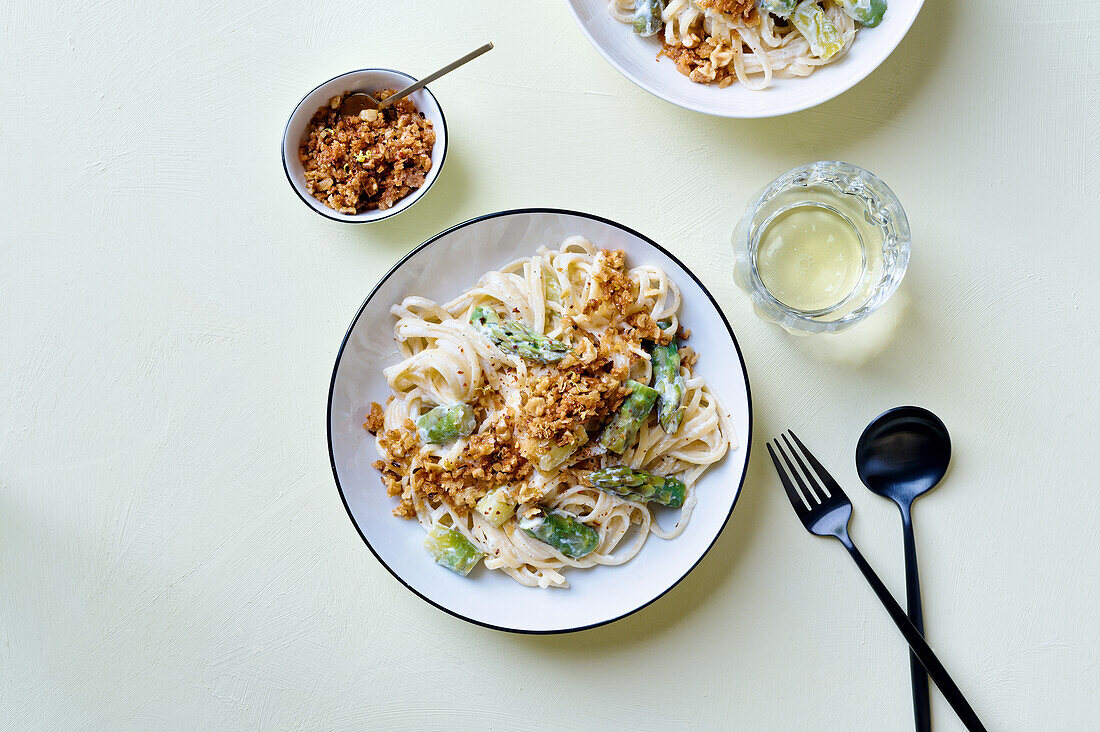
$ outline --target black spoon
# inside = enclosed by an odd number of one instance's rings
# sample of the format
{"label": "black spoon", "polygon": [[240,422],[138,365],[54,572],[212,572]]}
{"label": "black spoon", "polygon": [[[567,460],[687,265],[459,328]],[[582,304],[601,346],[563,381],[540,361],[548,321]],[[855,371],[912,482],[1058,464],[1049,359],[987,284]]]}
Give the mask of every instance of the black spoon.
{"label": "black spoon", "polygon": [[[911,517],[912,504],[915,499],[937,485],[946,473],[950,461],[951,447],[949,434],[942,421],[928,410],[913,405],[893,408],[878,417],[863,431],[856,448],[856,467],[861,480],[872,491],[895,502],[900,509],[903,525],[906,578],[907,612],[912,623],[924,636],[924,628],[914,535]],[[916,732],[930,732],[931,728],[928,674],[915,656],[911,654],[910,661]]]}

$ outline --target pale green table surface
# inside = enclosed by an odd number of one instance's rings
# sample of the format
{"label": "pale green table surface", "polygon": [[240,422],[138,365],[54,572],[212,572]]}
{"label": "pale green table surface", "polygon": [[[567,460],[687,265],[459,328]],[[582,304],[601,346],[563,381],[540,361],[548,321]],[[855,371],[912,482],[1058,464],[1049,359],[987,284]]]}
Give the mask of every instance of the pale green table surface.
{"label": "pale green table surface", "polygon": [[[562,3],[17,2],[0,12],[0,176],[0,727],[15,729],[611,729],[910,730],[906,646],[840,546],[808,536],[796,520],[761,447],[778,430],[793,426],[848,487],[857,511],[852,532],[896,593],[904,586],[897,510],[858,486],[852,458],[856,437],[870,417],[902,402],[936,410],[952,431],[956,457],[945,484],[916,507],[928,636],[991,730],[1094,729],[1098,702],[1098,338],[1100,12],[1094,2],[929,2],[900,48],[859,87],[816,109],[778,119],[743,122],[692,114],[648,95],[620,76],[586,42]],[[647,233],[682,258],[715,293],[742,343],[752,383],[756,431],[748,479],[729,525],[709,556],[678,588],[646,610],[603,629],[559,637],[522,637],[482,629],[443,614],[408,592],[371,556],[347,518],[333,483],[325,447],[325,399],[334,355],[350,319],[373,284],[404,252],[441,229],[482,213],[529,205],[595,212]],[[894,341],[855,366],[825,344],[796,339],[755,318],[731,279],[730,233],[749,195],[781,171],[825,157],[857,163],[884,177],[907,207],[915,242],[904,295],[911,303]],[[489,39],[497,49],[433,86],[447,116],[452,146],[438,185],[407,214],[367,228],[329,222],[304,207],[285,182],[277,150],[286,116],[306,90],[341,71],[377,64],[423,74]],[[939,731],[961,727],[938,695],[932,709]]]}

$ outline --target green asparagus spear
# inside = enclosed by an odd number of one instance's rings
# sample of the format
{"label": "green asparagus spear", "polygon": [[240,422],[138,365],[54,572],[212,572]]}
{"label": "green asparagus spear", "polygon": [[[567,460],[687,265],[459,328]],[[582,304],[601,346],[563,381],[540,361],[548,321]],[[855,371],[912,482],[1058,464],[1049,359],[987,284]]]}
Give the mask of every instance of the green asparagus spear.
{"label": "green asparagus spear", "polygon": [[471,311],[470,322],[476,325],[495,343],[503,350],[540,363],[556,363],[572,350],[569,345],[537,333],[522,323],[512,320],[503,320],[492,310],[485,306],[478,306]]}
{"label": "green asparagus spear", "polygon": [[777,16],[784,18],[789,18],[798,4],[798,0],[760,0],[760,8]]}
{"label": "green asparagus spear", "polygon": [[501,487],[488,493],[476,503],[476,508],[486,519],[492,525],[498,527],[514,514],[515,505],[507,488]]}
{"label": "green asparagus spear", "polygon": [[827,17],[819,5],[813,0],[803,0],[797,7],[791,16],[790,20],[795,27],[806,39],[813,54],[823,60],[830,58],[843,48],[843,39],[837,28]]}
{"label": "green asparagus spear", "polygon": [[561,301],[561,286],[556,276],[544,269],[542,273],[543,279],[543,290],[546,301],[560,303]]}
{"label": "green asparagus spear", "polygon": [[560,323],[561,314],[549,306],[550,303],[556,303],[560,305],[562,300],[561,286],[556,276],[544,269],[542,273],[543,279],[543,290],[545,300],[548,305],[545,312],[546,324],[548,328],[554,327]]}
{"label": "green asparagus spear", "polygon": [[682,403],[686,388],[685,381],[680,373],[680,357],[676,340],[674,336],[666,347],[655,343],[651,351],[651,358],[653,370],[653,387],[658,393],[657,407],[659,423],[667,434],[677,433],[684,415]]}
{"label": "green asparagus spear", "polygon": [[624,400],[618,411],[601,433],[598,442],[609,451],[622,455],[628,444],[635,436],[653,407],[658,397],[657,391],[636,381],[628,380],[623,384],[632,391]]}
{"label": "green asparagus spear", "polygon": [[661,31],[663,27],[662,15],[665,5],[665,0],[636,0],[632,24],[634,33],[644,37],[652,36]]}
{"label": "green asparagus spear", "polygon": [[646,471],[623,466],[616,466],[595,471],[588,476],[588,480],[597,488],[629,500],[644,502],[653,502],[673,508],[682,508],[684,501],[686,488],[684,483],[676,478],[660,476]]}
{"label": "green asparagus spear", "polygon": [[577,426],[572,430],[573,442],[566,445],[558,445],[548,440],[546,451],[540,451],[536,462],[539,470],[550,471],[560,466],[588,442],[588,434],[582,426]]}
{"label": "green asparagus spear", "polygon": [[477,428],[473,409],[468,405],[459,403],[447,406],[439,406],[420,416],[416,421],[417,428],[422,442],[426,444],[443,444],[471,434]]}
{"label": "green asparagus spear", "polygon": [[849,17],[865,26],[870,27],[877,26],[882,20],[887,8],[887,0],[837,0],[841,8]]}
{"label": "green asparagus spear", "polygon": [[572,558],[580,558],[595,550],[599,542],[599,534],[597,530],[580,521],[570,514],[560,511],[548,511],[538,508],[528,512],[530,515],[521,517],[518,522],[519,528],[531,537],[548,544],[566,556]]}
{"label": "green asparagus spear", "polygon": [[437,563],[463,576],[468,575],[483,555],[463,534],[456,530],[439,524],[435,524],[424,540],[424,546]]}

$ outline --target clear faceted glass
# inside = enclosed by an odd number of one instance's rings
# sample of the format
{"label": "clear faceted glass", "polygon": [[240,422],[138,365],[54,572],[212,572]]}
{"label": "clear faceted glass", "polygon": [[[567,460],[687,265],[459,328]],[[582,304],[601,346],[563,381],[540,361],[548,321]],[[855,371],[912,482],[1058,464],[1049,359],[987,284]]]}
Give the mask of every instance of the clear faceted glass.
{"label": "clear faceted glass", "polygon": [[[804,334],[840,332],[859,322],[884,304],[896,291],[906,270],[910,253],[910,229],[903,208],[894,193],[878,177],[854,165],[835,161],[821,161],[790,170],[763,189],[750,203],[732,238],[736,256],[735,281],[748,293],[759,317],[778,323],[791,332]],[[822,305],[790,292],[772,293],[765,281],[778,291],[777,278],[768,276],[777,227],[786,219],[808,212],[827,213],[829,223],[836,222],[853,248],[845,260],[847,269],[837,270],[841,284],[833,283],[839,293]],[[814,273],[804,271],[820,264],[808,254],[797,264],[802,276],[812,278]],[[825,278],[831,277],[832,270],[825,269]]]}

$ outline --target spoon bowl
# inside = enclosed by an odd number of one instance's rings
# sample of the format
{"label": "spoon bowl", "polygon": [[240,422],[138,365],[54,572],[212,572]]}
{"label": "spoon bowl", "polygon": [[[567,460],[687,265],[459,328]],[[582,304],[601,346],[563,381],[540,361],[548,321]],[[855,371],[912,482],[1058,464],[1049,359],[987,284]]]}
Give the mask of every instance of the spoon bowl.
{"label": "spoon bowl", "polygon": [[951,454],[951,444],[949,434],[943,422],[933,413],[920,407],[905,406],[889,410],[875,419],[863,432],[856,446],[856,465],[860,479],[871,491],[895,501],[899,506],[911,504],[914,499],[936,486],[947,472]]}
{"label": "spoon bowl", "polygon": [[346,116],[358,116],[363,110],[380,110],[380,103],[375,97],[368,93],[360,91],[349,93],[345,98],[341,105],[341,113]]}

